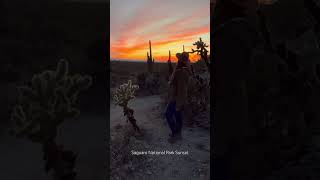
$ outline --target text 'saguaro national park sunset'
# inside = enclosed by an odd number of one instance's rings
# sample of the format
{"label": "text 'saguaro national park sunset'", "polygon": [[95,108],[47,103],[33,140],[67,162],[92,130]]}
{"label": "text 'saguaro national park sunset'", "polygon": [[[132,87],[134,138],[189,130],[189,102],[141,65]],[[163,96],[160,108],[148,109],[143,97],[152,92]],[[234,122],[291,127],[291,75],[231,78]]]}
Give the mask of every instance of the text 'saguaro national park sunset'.
{"label": "text 'saguaro national park sunset'", "polygon": [[[210,11],[209,0],[200,0],[196,1],[192,0],[187,0],[183,1],[177,0],[111,0],[110,7],[111,12],[110,21],[110,55],[111,60],[146,60],[149,44],[149,40],[151,40],[154,59],[158,62],[163,62],[168,60],[169,49],[173,55],[178,52],[182,52],[184,45],[185,51],[191,51],[191,48],[194,48],[193,43],[197,41],[201,37],[203,41],[209,44],[210,38]],[[194,61],[200,58],[196,55],[191,55],[190,59]],[[172,59],[175,61],[176,57],[172,55]]]}

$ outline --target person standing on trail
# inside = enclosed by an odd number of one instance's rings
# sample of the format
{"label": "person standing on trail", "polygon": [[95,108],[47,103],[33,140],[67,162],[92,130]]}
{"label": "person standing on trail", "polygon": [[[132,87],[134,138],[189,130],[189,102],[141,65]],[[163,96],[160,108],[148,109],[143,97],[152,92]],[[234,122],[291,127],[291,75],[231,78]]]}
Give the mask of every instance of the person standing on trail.
{"label": "person standing on trail", "polygon": [[169,102],[167,106],[165,115],[169,126],[171,130],[168,141],[173,144],[176,140],[181,140],[181,131],[183,122],[182,117],[182,112],[187,101],[187,93],[188,83],[190,72],[189,66],[190,62],[189,58],[189,54],[185,52],[181,53],[177,53],[176,56],[178,60],[176,67],[169,80]]}

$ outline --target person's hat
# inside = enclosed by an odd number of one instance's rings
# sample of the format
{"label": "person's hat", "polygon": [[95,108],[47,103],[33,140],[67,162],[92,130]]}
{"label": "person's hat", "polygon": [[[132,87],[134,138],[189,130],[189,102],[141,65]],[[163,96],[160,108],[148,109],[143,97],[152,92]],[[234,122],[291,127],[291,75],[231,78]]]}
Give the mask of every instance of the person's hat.
{"label": "person's hat", "polygon": [[189,59],[189,53],[185,52],[181,53],[177,53],[176,56],[178,59],[178,60],[182,60],[187,62]]}

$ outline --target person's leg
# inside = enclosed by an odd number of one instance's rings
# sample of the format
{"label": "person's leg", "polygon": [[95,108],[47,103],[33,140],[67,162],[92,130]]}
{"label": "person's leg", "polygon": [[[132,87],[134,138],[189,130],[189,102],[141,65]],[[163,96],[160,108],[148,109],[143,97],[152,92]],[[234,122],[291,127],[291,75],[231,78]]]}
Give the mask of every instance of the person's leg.
{"label": "person's leg", "polygon": [[173,136],[175,132],[175,122],[173,117],[175,113],[176,109],[175,111],[175,102],[169,102],[168,106],[167,104],[166,113],[166,119],[169,126],[171,130],[172,134]]}
{"label": "person's leg", "polygon": [[178,110],[180,111],[175,111],[176,124],[175,135],[176,133],[179,137],[180,139],[181,137],[181,133],[183,122],[182,110]]}

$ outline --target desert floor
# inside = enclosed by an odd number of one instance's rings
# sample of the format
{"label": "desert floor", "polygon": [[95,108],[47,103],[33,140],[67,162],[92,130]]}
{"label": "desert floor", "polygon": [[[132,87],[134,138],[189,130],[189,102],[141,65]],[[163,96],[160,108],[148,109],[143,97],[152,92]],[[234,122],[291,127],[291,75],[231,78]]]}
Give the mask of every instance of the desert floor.
{"label": "desert floor", "polygon": [[[189,155],[142,155],[146,157],[146,163],[144,167],[134,168],[135,164],[130,165],[132,169],[138,169],[128,179],[145,179],[160,180],[164,179],[169,180],[197,180],[210,179],[210,131],[208,130],[196,127],[183,127],[183,131],[182,133],[183,139],[171,145],[168,141],[169,128],[166,124],[165,119],[163,115],[164,109],[160,108],[161,101],[160,96],[154,96],[138,97],[130,102],[129,106],[134,108],[135,112],[135,118],[137,119],[137,123],[142,130],[144,135],[140,140],[140,142],[144,143],[145,149],[131,149],[135,151],[167,151],[188,151]],[[127,123],[120,107],[116,106],[111,103],[110,108],[110,118],[111,136],[117,136],[117,129],[127,127],[131,128],[129,123]]]}

